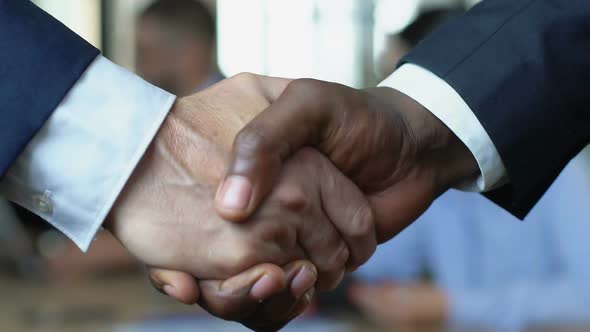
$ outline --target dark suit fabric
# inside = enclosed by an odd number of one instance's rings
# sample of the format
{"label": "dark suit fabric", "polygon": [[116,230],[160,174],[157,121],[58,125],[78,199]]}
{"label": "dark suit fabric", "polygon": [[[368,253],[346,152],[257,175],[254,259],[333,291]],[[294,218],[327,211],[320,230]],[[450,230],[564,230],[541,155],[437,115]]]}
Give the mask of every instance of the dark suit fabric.
{"label": "dark suit fabric", "polygon": [[445,25],[418,45],[404,60],[425,67],[450,84],[471,108],[493,141],[507,169],[510,183],[489,193],[488,197],[519,217],[524,217],[535,204],[569,161],[590,141],[590,112],[588,108],[590,97],[590,0],[485,0],[461,17]]}
{"label": "dark suit fabric", "polygon": [[49,15],[27,0],[0,0],[0,177],[2,177],[11,164],[45,122],[92,61],[98,55],[99,51]]}

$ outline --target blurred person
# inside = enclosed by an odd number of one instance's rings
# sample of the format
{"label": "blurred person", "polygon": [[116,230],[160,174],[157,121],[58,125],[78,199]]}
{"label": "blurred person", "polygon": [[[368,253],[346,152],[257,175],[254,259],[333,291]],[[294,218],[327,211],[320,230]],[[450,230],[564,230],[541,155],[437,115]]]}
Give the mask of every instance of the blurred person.
{"label": "blurred person", "polygon": [[[482,197],[459,191],[450,191],[441,196],[426,213],[394,239],[380,246],[373,258],[356,273],[359,284],[351,289],[351,299],[372,319],[387,327],[411,324],[425,324],[448,323],[455,326],[487,328],[500,331],[519,331],[534,327],[554,327],[590,326],[590,312],[587,308],[590,301],[590,264],[586,264],[590,253],[590,243],[586,239],[590,231],[590,175],[587,161],[579,156],[571,162],[523,222],[518,224],[516,218]],[[430,276],[432,280],[428,281],[422,276]]]}
{"label": "blurred person", "polygon": [[135,40],[136,50],[136,64],[139,75],[148,81],[178,96],[185,96],[202,90],[220,81],[224,78],[218,70],[216,59],[216,24],[213,16],[207,7],[197,0],[157,0],[142,11],[137,19]]}

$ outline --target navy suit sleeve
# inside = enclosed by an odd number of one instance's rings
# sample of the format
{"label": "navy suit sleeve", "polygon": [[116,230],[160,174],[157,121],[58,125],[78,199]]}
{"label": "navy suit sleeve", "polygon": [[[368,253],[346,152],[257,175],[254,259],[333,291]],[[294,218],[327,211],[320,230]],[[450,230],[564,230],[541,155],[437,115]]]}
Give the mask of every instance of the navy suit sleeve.
{"label": "navy suit sleeve", "polygon": [[506,167],[510,183],[487,196],[520,218],[524,217],[544,193],[568,162],[589,142],[590,128],[589,92],[590,82],[590,0],[484,0],[465,15],[447,24],[423,41],[404,60],[424,67],[443,79],[457,91],[474,112],[494,143]]}
{"label": "navy suit sleeve", "polygon": [[11,164],[43,124],[93,60],[100,52],[59,22],[27,0],[0,0],[0,179]]}

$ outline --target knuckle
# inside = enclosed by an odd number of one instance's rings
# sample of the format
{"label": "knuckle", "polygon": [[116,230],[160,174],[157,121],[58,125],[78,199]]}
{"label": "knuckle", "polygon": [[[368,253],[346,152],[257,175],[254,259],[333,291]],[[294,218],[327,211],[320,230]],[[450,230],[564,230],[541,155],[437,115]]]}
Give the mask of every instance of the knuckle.
{"label": "knuckle", "polygon": [[157,272],[151,271],[149,271],[148,274],[148,279],[151,284],[156,290],[161,291],[163,286],[157,274]]}
{"label": "knuckle", "polygon": [[349,240],[351,251],[355,251],[351,254],[351,258],[349,264],[351,268],[356,268],[365,263],[373,255],[376,250],[377,242],[377,237],[372,209],[367,206],[363,206],[357,210],[352,220],[353,230],[350,240]]}
{"label": "knuckle", "polygon": [[296,184],[284,183],[278,189],[277,196],[280,206],[284,209],[297,213],[303,213],[307,210],[310,205],[309,197],[305,192],[303,188]]}
{"label": "knuckle", "polygon": [[285,92],[286,94],[290,94],[305,95],[312,99],[320,99],[315,97],[321,96],[326,89],[329,85],[329,83],[313,79],[303,78],[305,79],[298,79],[294,80],[287,85]]}
{"label": "knuckle", "polygon": [[350,253],[348,247],[343,243],[342,243],[337,251],[333,260],[335,265],[337,269],[344,269],[344,267],[350,256]]}
{"label": "knuckle", "polygon": [[350,93],[342,93],[342,85],[313,79],[298,79],[289,83],[284,92],[284,95],[290,95],[293,100],[298,100],[300,107],[308,110],[306,116],[313,121],[323,123],[329,123],[333,117],[340,116],[348,109],[348,102],[345,100]]}
{"label": "knuckle", "polygon": [[288,250],[293,247],[296,241],[296,231],[289,223],[275,222],[267,223],[262,227],[260,229],[260,233],[257,238],[259,239],[258,243],[272,243],[278,245],[284,250]]}
{"label": "knuckle", "polygon": [[242,83],[251,82],[258,79],[258,75],[248,72],[241,72],[233,76],[229,79],[238,83]]}
{"label": "knuckle", "polygon": [[319,152],[316,150],[312,148],[308,147],[303,147],[305,148],[302,148],[292,157],[301,163],[310,164],[316,164],[318,160]]}
{"label": "knuckle", "polygon": [[335,181],[333,174],[327,166],[328,161],[316,149],[309,147],[302,147],[291,156],[290,160],[292,160],[292,165],[296,165],[307,178],[312,182],[311,179],[321,182],[324,187],[328,181],[336,182]]}
{"label": "knuckle", "polygon": [[327,261],[321,268],[325,271],[331,274],[336,274],[340,271],[344,270],[344,267],[349,257],[349,251],[347,246],[343,243],[338,246],[338,247]]}
{"label": "knuckle", "polygon": [[326,167],[326,163],[322,162],[322,167],[316,167],[319,169],[321,176],[320,175],[322,191],[324,193],[332,193],[337,192],[341,189],[342,185],[341,179],[337,178],[341,175],[335,174],[334,170],[330,167]]}
{"label": "knuckle", "polygon": [[300,79],[296,79],[292,81],[288,84],[287,89],[292,90],[300,90],[304,89],[305,90],[309,88],[309,86],[315,84],[315,80],[311,79],[304,78]]}
{"label": "knuckle", "polygon": [[372,209],[367,204],[363,204],[357,208],[353,215],[351,219],[350,226],[349,235],[353,240],[356,239],[370,237],[375,237],[375,228],[374,217]]}
{"label": "knuckle", "polygon": [[227,275],[232,275],[240,272],[249,266],[251,266],[258,262],[257,260],[258,256],[256,252],[256,248],[253,244],[248,241],[240,241],[232,244],[232,249],[225,252],[225,258],[223,259],[224,271]]}

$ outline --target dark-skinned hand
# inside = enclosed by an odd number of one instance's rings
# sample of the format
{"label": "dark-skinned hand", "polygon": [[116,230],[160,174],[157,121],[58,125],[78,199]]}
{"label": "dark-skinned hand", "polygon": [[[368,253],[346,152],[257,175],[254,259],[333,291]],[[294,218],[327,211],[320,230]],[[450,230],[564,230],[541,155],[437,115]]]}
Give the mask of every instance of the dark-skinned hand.
{"label": "dark-skinned hand", "polygon": [[[382,242],[397,234],[422,214],[437,197],[452,185],[476,175],[478,168],[474,158],[460,140],[438,119],[414,100],[396,90],[389,88],[376,88],[359,90],[337,84],[308,79],[293,80],[278,98],[265,110],[241,130],[234,142],[231,157],[216,196],[216,209],[223,218],[232,221],[242,221],[256,210],[266,195],[270,192],[285,161],[302,147],[309,146],[316,148],[330,159],[334,165],[362,189],[369,201],[374,213],[378,240]],[[349,268],[354,269],[364,262],[361,258],[351,257]]]}

